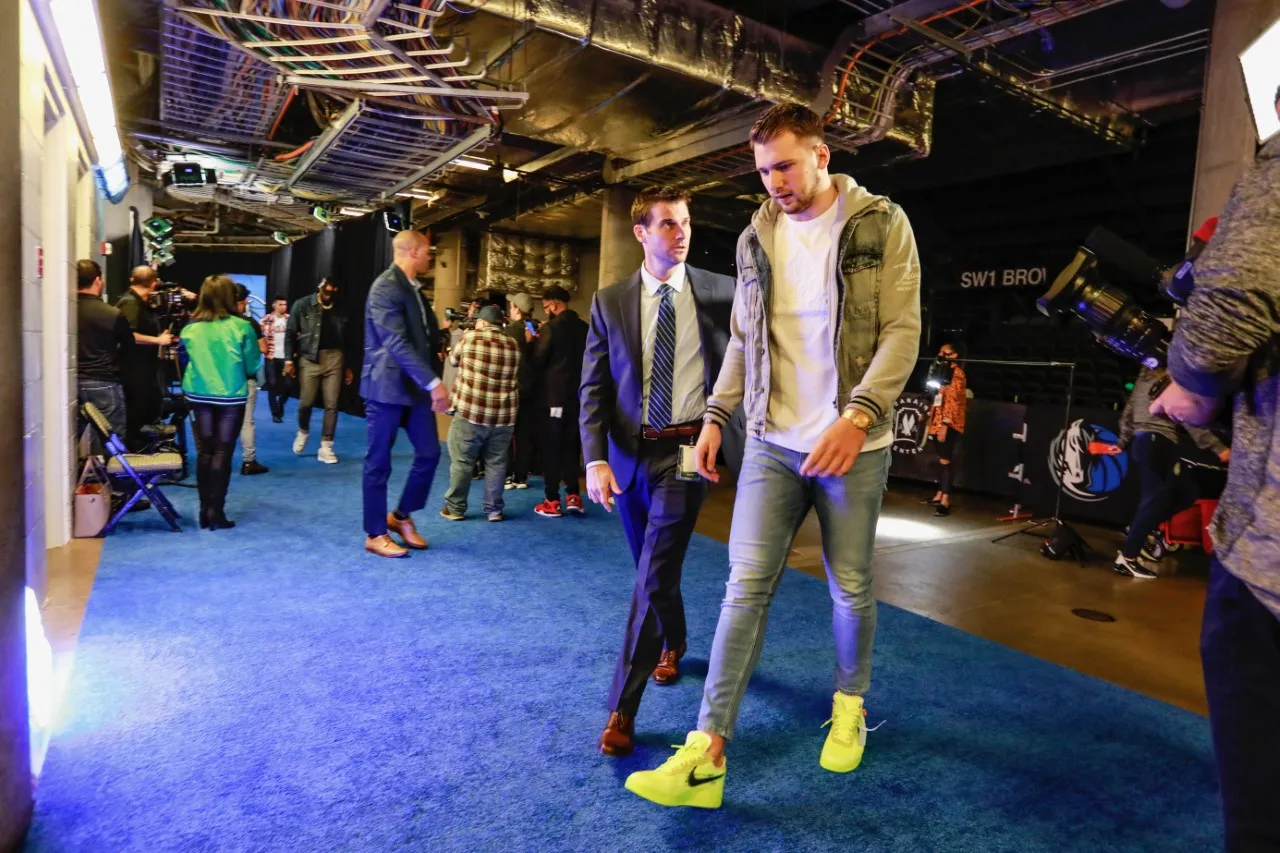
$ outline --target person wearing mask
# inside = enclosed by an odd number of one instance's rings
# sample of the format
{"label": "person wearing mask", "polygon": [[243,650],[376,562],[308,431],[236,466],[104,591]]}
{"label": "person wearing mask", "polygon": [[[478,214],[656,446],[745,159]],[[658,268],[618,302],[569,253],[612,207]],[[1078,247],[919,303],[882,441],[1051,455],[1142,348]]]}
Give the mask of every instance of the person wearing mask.
{"label": "person wearing mask", "polygon": [[[246,399],[245,415],[240,435],[242,454],[241,476],[266,474],[270,469],[256,460],[256,432],[254,419],[259,388],[257,373],[248,379],[248,393]],[[262,327],[252,316],[248,306],[249,290],[242,284],[236,283],[237,314],[249,322],[254,332],[256,341],[260,351],[265,357],[267,350],[267,344]]]}
{"label": "person wearing mask", "polygon": [[[450,402],[441,379],[442,365],[438,359],[439,330],[433,310],[420,294],[415,280],[431,268],[431,247],[429,237],[417,231],[401,231],[393,239],[393,265],[375,279],[366,302],[364,354],[360,392],[365,400],[368,443],[363,472],[363,516],[366,550],[380,557],[405,558],[409,552],[388,535],[394,531],[407,548],[425,550],[429,544],[416,530],[411,514],[425,507],[440,455],[435,413],[446,412]],[[388,515],[387,485],[391,471],[391,452],[398,432],[403,425],[413,446],[414,459],[396,509]]]}
{"label": "person wearing mask", "polygon": [[519,400],[520,347],[503,332],[501,308],[490,304],[479,311],[475,319],[475,328],[467,333],[451,357],[459,368],[453,398],[454,414],[447,441],[451,459],[450,482],[441,516],[452,521],[464,520],[475,463],[482,460],[484,465],[484,511],[489,522],[504,521],[503,491],[509,448],[515,425]]}
{"label": "person wearing mask", "polygon": [[509,296],[509,322],[503,331],[518,345],[521,356],[519,374],[519,403],[510,454],[510,474],[504,487],[508,489],[527,489],[534,444],[538,435],[536,395],[537,387],[533,356],[535,335],[532,298],[527,294],[520,293]]}
{"label": "person wearing mask", "polygon": [[200,524],[203,529],[227,529],[236,526],[225,514],[225,503],[230,481],[234,447],[244,419],[250,379],[256,376],[261,366],[261,352],[252,325],[238,313],[236,298],[236,284],[227,276],[215,275],[205,279],[200,290],[195,310],[180,336],[189,360],[183,378],[183,391],[191,409],[197,446],[197,478],[200,506]]}
{"label": "person wearing mask", "polygon": [[293,453],[303,455],[309,439],[311,414],[317,395],[321,395],[324,407],[321,441],[317,459],[325,464],[336,464],[339,460],[333,448],[342,384],[351,385],[354,377],[351,369],[345,366],[345,351],[350,331],[347,313],[337,304],[338,286],[328,278],[322,279],[316,292],[296,301],[289,312],[285,341],[285,376],[299,379],[298,429],[293,445]]}
{"label": "person wearing mask", "polygon": [[627,278],[599,291],[593,299],[582,374],[580,423],[589,499],[612,512],[615,498],[636,570],[628,621],[607,701],[609,716],[598,745],[602,753],[619,757],[634,749],[634,723],[647,681],[666,686],[679,680],[679,662],[687,648],[686,618],[680,589],[683,562],[707,486],[697,474],[680,476],[680,457],[701,428],[701,419],[728,341],[734,280],[686,264],[692,233],[688,192],[668,187],[652,187],[639,192],[632,206],[633,232],[645,251],[641,268]]}
{"label": "person wearing mask", "polygon": [[125,318],[133,332],[136,346],[123,356],[121,367],[122,384],[126,402],[126,446],[133,451],[143,451],[147,442],[142,428],[156,422],[163,413],[163,393],[160,370],[160,347],[170,347],[176,340],[169,329],[164,328],[163,317],[153,306],[154,295],[160,280],[150,266],[137,266],[131,272],[129,289],[116,301],[115,306]]}
{"label": "person wearing mask", "polygon": [[[579,315],[568,307],[570,293],[562,286],[552,285],[543,294],[542,306],[549,319],[539,329],[534,348],[535,369],[540,378],[539,412],[537,416],[544,424],[543,459],[545,499],[535,507],[535,512],[542,517],[560,517],[565,511],[580,515],[584,513],[579,487],[580,441],[578,426],[579,402],[578,393],[588,326]],[[562,509],[560,497],[560,482],[565,484],[566,496]]]}
{"label": "person wearing mask", "polygon": [[951,492],[954,474],[952,463],[957,445],[963,436],[967,404],[965,372],[958,362],[958,354],[954,345],[948,342],[940,347],[938,358],[951,367],[951,379],[937,391],[930,415],[927,434],[937,453],[939,469],[936,494],[927,502],[936,507],[935,515],[941,517],[950,516]]}
{"label": "person wearing mask", "polygon": [[869,686],[876,618],[871,562],[876,528],[890,463],[892,409],[916,365],[920,333],[920,269],[914,237],[904,212],[886,198],[867,192],[846,175],[831,175],[822,119],[803,106],[784,103],[767,109],[749,132],[755,163],[769,196],[739,239],[731,337],[695,452],[700,473],[714,482],[722,427],[742,402],[748,435],[734,507],[729,546],[730,574],[711,650],[698,724],[672,758],[656,770],[632,773],[626,789],[661,806],[720,807],[726,778],[725,742],[732,737],[742,697],[761,653],[769,609],[795,535],[811,507],[817,512],[833,608],[836,691],[819,765],[830,772],[849,773],[861,763],[867,734],[863,697]]}
{"label": "person wearing mask", "polygon": [[263,319],[262,328],[267,347],[265,353],[266,360],[264,365],[269,402],[273,423],[282,423],[288,394],[287,380],[284,369],[286,363],[284,355],[288,324],[288,302],[284,297],[277,297],[272,304],[272,313]]}
{"label": "person wearing mask", "polygon": [[134,336],[127,320],[118,309],[107,304],[102,297],[104,286],[101,267],[96,261],[86,259],[77,262],[77,387],[80,404],[92,403],[106,418],[113,432],[124,438],[127,426],[125,394],[121,382],[121,362],[135,345]]}
{"label": "person wearing mask", "polygon": [[1147,538],[1162,523],[1192,504],[1199,495],[1194,477],[1183,475],[1179,445],[1184,431],[1201,448],[1214,454],[1221,462],[1230,462],[1230,448],[1210,431],[1191,426],[1182,426],[1149,411],[1156,389],[1163,388],[1168,376],[1166,368],[1142,368],[1120,418],[1118,447],[1128,450],[1132,464],[1139,474],[1140,498],[1123,547],[1113,563],[1113,570],[1119,574],[1139,579],[1153,579],[1157,576],[1150,566],[1157,561],[1156,555],[1146,551]]}

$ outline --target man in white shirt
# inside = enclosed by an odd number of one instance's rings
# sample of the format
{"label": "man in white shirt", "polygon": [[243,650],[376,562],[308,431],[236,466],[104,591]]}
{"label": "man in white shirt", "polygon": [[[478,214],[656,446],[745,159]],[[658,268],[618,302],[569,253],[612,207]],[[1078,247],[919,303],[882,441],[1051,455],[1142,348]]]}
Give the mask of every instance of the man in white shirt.
{"label": "man in white shirt", "polygon": [[283,423],[285,404],[288,398],[287,380],[284,374],[285,356],[285,340],[288,324],[288,301],[283,297],[277,297],[273,302],[273,311],[262,320],[262,330],[267,347],[264,361],[269,402],[273,423]]}
{"label": "man in white shirt", "polygon": [[722,428],[740,401],[745,411],[748,436],[734,507],[729,549],[731,571],[712,648],[698,727],[674,756],[656,770],[632,773],[626,788],[662,806],[720,807],[726,771],[724,748],[733,731],[743,693],[761,653],[769,607],[796,532],[811,507],[817,511],[832,598],[836,665],[831,728],[820,755],[820,765],[831,772],[848,773],[860,764],[866,737],[862,694],[868,689],[876,616],[871,567],[875,531],[890,462],[892,408],[917,362],[920,330],[919,267],[914,238],[904,213],[887,199],[869,193],[845,175],[831,175],[821,119],[803,106],[782,104],[768,109],[749,134],[757,169],[770,196],[739,240],[731,340],[707,410],[697,448],[698,469],[713,482]]}
{"label": "man in white shirt", "polygon": [[618,658],[608,703],[610,715],[599,745],[603,753],[620,757],[633,750],[634,721],[647,680],[669,685],[679,678],[679,661],[687,647],[685,614],[680,588],[682,565],[706,487],[694,470],[680,477],[679,460],[701,429],[706,403],[728,340],[734,280],[687,265],[691,228],[687,192],[654,186],[639,193],[632,206],[633,231],[644,248],[645,260],[638,272],[598,292],[593,300],[581,375],[579,423],[587,469],[588,497],[611,511],[616,501],[637,570],[624,644]]}

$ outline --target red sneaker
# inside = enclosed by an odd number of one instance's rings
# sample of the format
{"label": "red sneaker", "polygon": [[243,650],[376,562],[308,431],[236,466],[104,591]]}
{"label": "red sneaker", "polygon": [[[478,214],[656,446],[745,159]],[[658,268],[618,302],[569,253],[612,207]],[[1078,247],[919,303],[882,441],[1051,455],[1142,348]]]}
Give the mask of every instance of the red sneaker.
{"label": "red sneaker", "polygon": [[545,500],[534,507],[535,514],[546,517],[557,518],[562,516],[560,500]]}
{"label": "red sneaker", "polygon": [[582,502],[581,496],[576,494],[571,494],[566,497],[564,510],[580,515],[585,514],[584,508]]}

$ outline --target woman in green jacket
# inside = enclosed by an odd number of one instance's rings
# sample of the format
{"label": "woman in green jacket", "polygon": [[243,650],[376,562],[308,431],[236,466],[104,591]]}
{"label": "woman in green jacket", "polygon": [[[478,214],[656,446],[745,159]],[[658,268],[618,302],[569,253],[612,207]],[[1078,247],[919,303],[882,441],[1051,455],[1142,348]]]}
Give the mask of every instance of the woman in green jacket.
{"label": "woman in green jacket", "polygon": [[182,384],[192,415],[197,444],[197,478],[200,502],[200,522],[203,529],[226,529],[236,526],[225,516],[225,500],[230,481],[232,455],[244,418],[250,377],[256,376],[261,364],[261,354],[251,325],[237,314],[235,283],[224,275],[215,275],[205,279],[189,324],[182,330],[181,339],[189,359]]}

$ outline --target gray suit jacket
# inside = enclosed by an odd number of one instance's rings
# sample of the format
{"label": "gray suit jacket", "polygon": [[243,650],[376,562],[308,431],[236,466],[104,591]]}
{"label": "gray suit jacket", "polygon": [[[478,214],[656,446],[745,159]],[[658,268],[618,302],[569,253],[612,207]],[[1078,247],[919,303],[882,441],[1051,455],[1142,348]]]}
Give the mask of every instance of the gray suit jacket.
{"label": "gray suit jacket", "polygon": [[[599,291],[593,298],[580,389],[580,428],[585,462],[608,461],[621,488],[627,489],[633,482],[638,454],[643,406],[643,344],[640,329],[642,281],[639,269],[633,275]],[[697,309],[699,334],[703,353],[705,391],[710,394],[720,370],[728,340],[735,279],[687,266],[687,276]]]}

